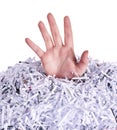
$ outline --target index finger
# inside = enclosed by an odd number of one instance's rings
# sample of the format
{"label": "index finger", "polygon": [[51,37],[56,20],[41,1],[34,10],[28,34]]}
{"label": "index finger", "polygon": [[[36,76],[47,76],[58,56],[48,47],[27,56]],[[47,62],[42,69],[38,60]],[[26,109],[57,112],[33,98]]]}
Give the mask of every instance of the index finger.
{"label": "index finger", "polygon": [[70,19],[68,16],[65,16],[64,19],[64,38],[65,46],[73,48],[73,37],[71,24]]}

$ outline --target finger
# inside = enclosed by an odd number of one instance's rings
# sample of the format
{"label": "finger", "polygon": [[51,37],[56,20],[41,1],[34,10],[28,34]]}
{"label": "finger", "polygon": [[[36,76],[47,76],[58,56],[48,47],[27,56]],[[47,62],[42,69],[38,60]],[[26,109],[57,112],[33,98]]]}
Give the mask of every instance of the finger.
{"label": "finger", "polygon": [[38,22],[40,23],[38,25],[41,33],[45,42],[46,48],[47,50],[53,47],[54,46],[51,38],[45,26],[42,22]]}
{"label": "finger", "polygon": [[25,39],[26,42],[33,51],[41,58],[43,56],[44,52],[44,51],[33,42],[28,38]]}
{"label": "finger", "polygon": [[62,41],[58,28],[55,20],[52,14],[50,12],[47,16],[50,27],[50,28],[52,35],[55,46],[62,46]]}
{"label": "finger", "polygon": [[69,17],[67,15],[64,19],[64,38],[65,46],[73,48],[73,42],[72,29]]}
{"label": "finger", "polygon": [[77,62],[77,68],[78,74],[81,76],[84,72],[85,74],[86,69],[88,65],[88,51],[84,51],[81,56],[81,58],[79,62],[78,64]]}

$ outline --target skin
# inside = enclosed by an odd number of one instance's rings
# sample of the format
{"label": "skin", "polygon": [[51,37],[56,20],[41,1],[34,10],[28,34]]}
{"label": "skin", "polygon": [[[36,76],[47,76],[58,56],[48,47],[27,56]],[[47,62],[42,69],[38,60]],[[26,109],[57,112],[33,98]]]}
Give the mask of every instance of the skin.
{"label": "skin", "polygon": [[88,65],[88,52],[87,50],[82,53],[81,57],[79,62],[77,62],[76,57],[75,59],[73,40],[72,29],[70,21],[70,18],[67,16],[64,17],[64,42],[63,42],[57,26],[54,16],[50,13],[47,16],[48,21],[50,28],[52,36],[49,34],[43,22],[41,20],[38,25],[46,46],[46,50],[45,52],[37,45],[31,40],[28,38],[25,39],[26,42],[33,51],[38,55],[41,60],[43,67],[47,75],[56,76],[54,77],[62,78],[66,78],[71,79],[74,77],[78,76],[82,76],[85,72]]}

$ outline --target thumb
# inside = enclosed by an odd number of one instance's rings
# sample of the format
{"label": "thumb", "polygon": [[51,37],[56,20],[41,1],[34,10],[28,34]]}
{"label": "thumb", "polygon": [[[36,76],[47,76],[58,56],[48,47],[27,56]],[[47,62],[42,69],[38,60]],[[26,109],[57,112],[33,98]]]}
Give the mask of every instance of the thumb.
{"label": "thumb", "polygon": [[77,71],[80,77],[81,76],[83,75],[83,72],[84,74],[88,65],[89,60],[88,59],[88,50],[87,50],[83,52],[81,56],[80,60],[77,64]]}

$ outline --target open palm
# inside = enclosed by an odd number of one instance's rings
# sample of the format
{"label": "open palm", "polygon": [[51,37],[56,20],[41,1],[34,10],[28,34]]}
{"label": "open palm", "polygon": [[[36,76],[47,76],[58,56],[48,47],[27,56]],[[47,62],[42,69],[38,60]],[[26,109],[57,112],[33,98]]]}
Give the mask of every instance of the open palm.
{"label": "open palm", "polygon": [[50,27],[51,33],[52,33],[52,37],[51,37],[46,28],[43,22],[39,22],[39,28],[45,42],[46,48],[46,52],[45,52],[38,46],[28,38],[26,38],[26,42],[32,49],[40,58],[42,62],[44,69],[47,75],[54,75],[57,77],[70,79],[76,76],[81,76],[86,70],[88,63],[88,51],[84,51],[79,62],[77,63],[74,52],[73,41],[72,30],[70,20],[68,16],[65,16],[64,19],[64,42],[62,41],[57,25],[53,16],[50,12],[47,16]]}

